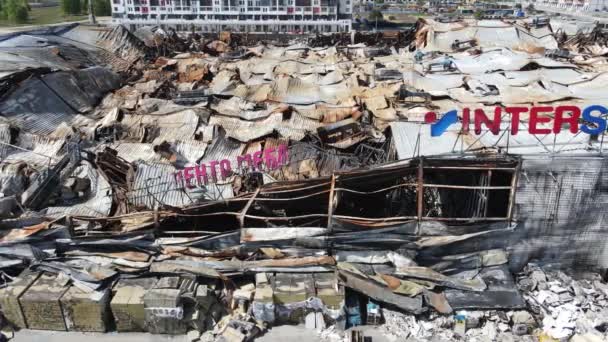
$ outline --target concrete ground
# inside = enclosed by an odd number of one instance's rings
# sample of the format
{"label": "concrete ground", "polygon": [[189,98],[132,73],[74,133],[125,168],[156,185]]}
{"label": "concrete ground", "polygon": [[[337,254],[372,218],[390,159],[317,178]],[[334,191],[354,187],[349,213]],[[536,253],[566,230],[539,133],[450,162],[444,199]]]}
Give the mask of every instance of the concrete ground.
{"label": "concrete ground", "polygon": [[[10,340],[12,342],[32,342],[36,341],[53,342],[152,342],[190,342],[185,335],[174,336],[164,335],[155,335],[144,333],[117,333],[113,332],[107,333],[88,333],[68,332],[29,330],[25,329],[15,333],[14,339]],[[280,326],[270,329],[265,335],[255,340],[262,342],[286,342],[290,341],[297,342],[313,342],[319,340],[317,333],[311,330],[307,330],[304,326]]]}
{"label": "concrete ground", "polygon": [[[11,342],[31,342],[35,341],[54,342],[158,342],[190,342],[185,335],[172,336],[166,335],[154,335],[146,333],[118,333],[114,332],[106,333],[90,333],[68,332],[29,330],[25,329],[17,332]],[[303,325],[297,326],[293,326],[286,325],[272,328],[262,336],[255,340],[259,342],[314,342],[319,341],[319,335],[313,330],[306,329]],[[354,329],[365,331],[365,336],[371,336],[374,342],[386,342],[389,340],[379,332],[377,328],[369,326],[362,326]]]}
{"label": "concrete ground", "polygon": [[[38,25],[16,26],[0,26],[0,34],[7,34],[19,32],[24,31],[29,31],[43,28],[53,26],[61,26],[75,23],[86,24],[88,23],[88,20],[83,20],[79,21],[63,22],[47,25]],[[96,17],[97,24],[102,25],[111,25],[112,17]]]}

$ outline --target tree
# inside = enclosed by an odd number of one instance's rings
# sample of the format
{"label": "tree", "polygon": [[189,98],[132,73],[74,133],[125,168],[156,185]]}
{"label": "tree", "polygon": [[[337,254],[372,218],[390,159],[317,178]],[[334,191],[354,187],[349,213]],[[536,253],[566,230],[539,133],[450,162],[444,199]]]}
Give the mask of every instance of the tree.
{"label": "tree", "polygon": [[28,16],[28,12],[27,8],[23,3],[23,1],[19,0],[6,0],[3,5],[5,15],[8,20],[15,23],[23,23],[27,22]]}
{"label": "tree", "polygon": [[534,12],[535,10],[534,6],[531,2],[527,7],[527,11],[530,12]]}
{"label": "tree", "polygon": [[85,13],[89,11],[88,10],[89,0],[84,0],[81,7]]}
{"label": "tree", "polygon": [[14,21],[17,23],[26,23],[28,19],[29,15],[28,8],[22,5],[19,5],[17,8],[14,18]]}
{"label": "tree", "polygon": [[64,13],[64,14],[71,15],[77,15],[81,13],[81,0],[61,0],[61,6]]}
{"label": "tree", "polygon": [[22,0],[21,3],[27,10],[28,12],[32,10],[31,9],[29,2],[26,0]]}
{"label": "tree", "polygon": [[61,8],[63,13],[66,14],[70,13],[71,8],[70,5],[70,0],[61,0],[61,4],[60,2]]}
{"label": "tree", "polygon": [[0,19],[6,19],[6,14],[3,9],[4,8],[3,4],[3,0],[0,0]]}
{"label": "tree", "polygon": [[382,20],[383,18],[382,12],[378,10],[372,10],[369,16],[369,20]]}
{"label": "tree", "polygon": [[94,1],[93,5],[94,9],[94,14],[97,16],[111,16],[111,5],[110,0],[88,0],[90,1]]}
{"label": "tree", "polygon": [[516,5],[515,3],[515,8],[518,9],[522,9],[522,4],[521,3],[517,3]]}
{"label": "tree", "polygon": [[483,17],[483,12],[480,10],[478,10],[474,12],[474,18],[478,20],[482,19]]}

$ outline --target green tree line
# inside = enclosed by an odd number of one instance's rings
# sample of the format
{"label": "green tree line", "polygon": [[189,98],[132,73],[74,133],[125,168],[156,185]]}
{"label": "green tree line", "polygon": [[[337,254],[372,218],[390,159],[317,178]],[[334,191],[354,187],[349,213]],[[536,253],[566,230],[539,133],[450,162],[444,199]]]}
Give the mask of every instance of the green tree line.
{"label": "green tree line", "polygon": [[111,5],[110,0],[61,0],[61,5],[62,9],[65,14],[69,15],[88,14],[89,1],[93,1],[93,13],[97,16],[111,16]]}
{"label": "green tree line", "polygon": [[[79,15],[88,13],[88,1],[93,1],[93,11],[96,16],[111,16],[111,0],[61,0],[61,9],[65,15]],[[7,20],[13,23],[20,24],[28,22],[30,7],[27,0],[0,0],[0,20]]]}
{"label": "green tree line", "polygon": [[28,11],[30,10],[27,0],[0,0],[0,19],[8,20],[14,23],[26,23],[29,15]]}

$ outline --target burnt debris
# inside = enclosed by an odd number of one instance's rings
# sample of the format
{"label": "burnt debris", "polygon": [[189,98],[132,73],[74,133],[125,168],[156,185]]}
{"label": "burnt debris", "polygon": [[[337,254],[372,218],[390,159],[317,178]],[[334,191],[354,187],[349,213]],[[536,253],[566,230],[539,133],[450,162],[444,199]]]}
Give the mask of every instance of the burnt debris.
{"label": "burnt debris", "polygon": [[[250,341],[279,324],[302,324],[319,332],[319,339],[369,338],[366,325],[376,326],[387,337],[452,340],[577,339],[606,337],[607,284],[597,273],[605,264],[605,215],[594,215],[605,201],[606,183],[602,135],[577,134],[570,125],[561,132],[541,134],[529,130],[531,113],[494,122],[490,114],[541,103],[553,120],[557,108],[572,108],[601,99],[604,83],[605,42],[599,29],[566,37],[553,31],[545,18],[498,22],[422,19],[409,31],[302,36],[255,35],[231,32],[208,34],[149,28],[137,30],[76,25],[1,37],[0,58],[6,66],[0,76],[0,306],[6,327],[74,331],[145,331],[157,334],[185,334],[193,340]],[[437,135],[432,123],[454,115],[453,125]],[[469,119],[484,114],[487,120]]]}

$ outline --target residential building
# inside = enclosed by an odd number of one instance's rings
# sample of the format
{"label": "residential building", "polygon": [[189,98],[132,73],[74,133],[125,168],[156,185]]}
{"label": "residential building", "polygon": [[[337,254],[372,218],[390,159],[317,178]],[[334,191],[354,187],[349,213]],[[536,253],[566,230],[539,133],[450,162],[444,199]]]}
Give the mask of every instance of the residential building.
{"label": "residential building", "polygon": [[526,3],[528,4],[532,4],[539,9],[550,9],[557,10],[565,12],[590,12],[603,11],[608,8],[608,0],[536,0]]}
{"label": "residential building", "polygon": [[193,28],[202,32],[219,32],[225,30],[236,32],[281,33],[328,32],[346,32],[351,30],[352,24],[352,0],[112,0],[112,17],[114,23],[121,24],[133,29],[139,26],[157,25],[163,27],[172,27],[178,30],[188,31]]}

